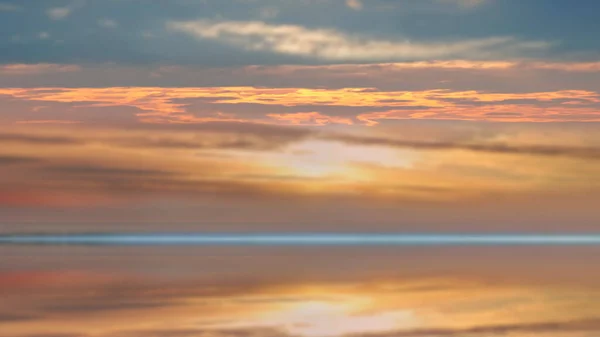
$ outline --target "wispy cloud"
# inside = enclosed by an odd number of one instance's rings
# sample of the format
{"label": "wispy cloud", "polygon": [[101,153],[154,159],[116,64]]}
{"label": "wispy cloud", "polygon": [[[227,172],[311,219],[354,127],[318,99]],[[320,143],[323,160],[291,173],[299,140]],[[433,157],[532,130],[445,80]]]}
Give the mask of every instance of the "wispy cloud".
{"label": "wispy cloud", "polygon": [[40,159],[36,158],[21,156],[14,156],[0,155],[0,166],[9,165],[15,165],[33,163],[40,161],[38,160]]}
{"label": "wispy cloud", "polygon": [[102,27],[107,28],[114,28],[118,27],[118,23],[114,20],[105,18],[106,19],[102,19],[98,20],[98,24]]}
{"label": "wispy cloud", "polygon": [[493,0],[438,0],[438,2],[453,4],[463,8],[469,9],[481,6],[492,1]]}
{"label": "wispy cloud", "polygon": [[350,144],[361,145],[386,146],[402,148],[409,148],[421,150],[461,150],[477,152],[482,152],[502,154],[516,154],[542,156],[561,156],[588,159],[600,159],[600,147],[577,147],[554,145],[509,144],[497,143],[483,143],[473,144],[443,141],[429,142],[388,138],[362,136],[340,135],[329,135],[321,137],[329,140],[345,142]]}
{"label": "wispy cloud", "polygon": [[71,8],[67,7],[56,7],[48,10],[47,9],[47,14],[51,19],[56,20],[61,20],[67,17],[71,14],[72,10]]}
{"label": "wispy cloud", "polygon": [[506,56],[521,56],[529,52],[543,50],[550,47],[551,43],[540,41],[521,41],[512,37],[491,37],[457,41],[423,42],[407,40],[384,40],[366,36],[352,35],[328,28],[317,29],[296,25],[280,25],[270,24],[260,21],[218,21],[201,19],[193,21],[172,21],[167,24],[167,28],[172,31],[185,33],[199,39],[214,40],[246,50],[270,52],[331,61],[389,61],[456,58],[482,59]]}
{"label": "wispy cloud", "polygon": [[363,7],[361,0],[346,0],[346,5],[350,8],[354,10],[361,10]]}
{"label": "wispy cloud", "polygon": [[17,6],[13,4],[5,3],[0,3],[0,12],[4,12],[2,11],[9,12],[18,11],[22,10],[22,7]]}
{"label": "wispy cloud", "polygon": [[53,20],[61,20],[66,18],[72,14],[74,10],[83,6],[85,0],[74,0],[72,3],[66,6],[49,8],[46,13],[49,18]]}
{"label": "wispy cloud", "polygon": [[73,72],[80,71],[81,67],[77,65],[46,64],[9,64],[5,65],[0,65],[0,74],[11,75],[32,75],[52,73],[69,72]]}

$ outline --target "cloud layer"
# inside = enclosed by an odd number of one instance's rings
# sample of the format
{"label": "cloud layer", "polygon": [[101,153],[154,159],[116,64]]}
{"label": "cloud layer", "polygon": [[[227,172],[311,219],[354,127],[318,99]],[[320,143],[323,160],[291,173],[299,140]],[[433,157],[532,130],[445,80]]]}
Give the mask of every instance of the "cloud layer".
{"label": "cloud layer", "polygon": [[521,56],[524,52],[548,49],[549,44],[545,42],[523,42],[511,37],[493,37],[452,42],[416,42],[408,40],[380,40],[362,36],[350,36],[332,29],[310,29],[296,25],[274,25],[259,21],[213,21],[200,19],[195,21],[170,22],[166,25],[171,30],[186,33],[196,38],[214,40],[247,50],[262,51],[333,61],[392,61],[458,58],[485,59],[512,56]]}
{"label": "cloud layer", "polygon": [[[415,0],[183,0],[155,2],[86,0],[44,1],[0,0],[0,233],[163,232],[239,232],[580,233],[597,232],[600,221],[600,69],[597,21],[598,0],[561,1]],[[20,246],[0,245],[0,335],[15,337],[592,337],[599,333],[600,276],[595,247],[321,247],[182,247]]]}

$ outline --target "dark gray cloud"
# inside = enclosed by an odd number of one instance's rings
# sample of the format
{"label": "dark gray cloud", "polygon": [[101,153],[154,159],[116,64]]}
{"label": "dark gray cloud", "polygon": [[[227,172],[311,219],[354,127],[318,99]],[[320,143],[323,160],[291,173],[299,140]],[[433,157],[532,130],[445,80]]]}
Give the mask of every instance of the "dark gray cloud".
{"label": "dark gray cloud", "polygon": [[100,176],[143,177],[167,177],[175,174],[172,172],[152,169],[111,167],[99,165],[57,165],[55,166],[48,166],[43,168],[42,170],[47,172],[67,175],[84,176]]}
{"label": "dark gray cloud", "polygon": [[547,335],[551,336],[557,333],[590,332],[600,332],[600,318],[590,318],[585,320],[532,323],[516,324],[494,325],[483,326],[463,329],[427,329],[407,331],[400,331],[383,334],[374,334],[360,335],[363,337],[369,336],[370,337],[450,337],[493,336],[504,336],[519,333],[531,333],[543,336]]}
{"label": "dark gray cloud", "polygon": [[79,314],[83,315],[107,312],[148,309],[166,307],[173,304],[167,301],[153,300],[149,299],[147,300],[137,301],[125,300],[116,298],[111,300],[110,298],[92,298],[94,299],[80,300],[69,303],[57,303],[45,305],[38,309],[47,314]]}
{"label": "dark gray cloud", "polygon": [[88,335],[87,334],[73,333],[43,333],[41,334],[36,334],[20,335],[16,337],[88,337]]}
{"label": "dark gray cloud", "polygon": [[[430,68],[399,68],[392,65],[372,64],[368,65],[320,66],[260,66],[213,68],[198,66],[162,66],[158,65],[138,66],[110,65],[84,65],[77,71],[22,75],[24,74],[5,72],[0,77],[0,87],[117,87],[140,86],[163,87],[195,87],[250,86],[280,88],[347,88],[358,87],[377,88],[384,91],[447,89],[460,91],[469,90],[512,93],[553,91],[571,89],[597,91],[600,71],[568,71],[564,69],[543,69],[530,62],[522,62],[509,69],[481,68],[442,68],[434,66]],[[76,115],[69,112],[67,104],[56,105],[59,110],[73,119],[85,112],[78,110]],[[95,111],[100,115],[110,113],[108,109],[94,108],[84,113],[91,114]],[[188,100],[193,106],[204,107],[192,104],[199,99]],[[27,114],[22,118],[29,119],[35,114]],[[568,62],[563,65],[568,68]]]}
{"label": "dark gray cloud", "polygon": [[118,332],[114,333],[114,337],[297,337],[289,334],[284,331],[272,328],[248,328],[246,329],[197,329],[147,330],[136,331]]}
{"label": "dark gray cloud", "polygon": [[[264,198],[278,198],[296,195],[293,191],[287,192],[270,185],[258,182],[219,179],[219,175],[213,172],[214,167],[199,165],[194,173],[147,168],[139,168],[108,165],[104,162],[93,164],[85,164],[71,163],[59,164],[48,162],[35,168],[33,172],[36,181],[21,182],[19,186],[30,188],[51,188],[65,190],[115,194],[115,196],[136,195],[141,197],[150,192],[159,193],[165,197],[174,194],[188,197],[193,196],[197,197],[211,195],[219,196],[242,197],[260,196]],[[13,186],[9,180],[3,186]]]}
{"label": "dark gray cloud", "polygon": [[40,159],[32,157],[20,156],[0,155],[0,166],[11,165],[25,164],[32,163],[36,163],[40,161]]}
{"label": "dark gray cloud", "polygon": [[4,322],[7,323],[29,321],[35,320],[41,317],[40,315],[30,314],[22,314],[14,313],[0,312],[0,323]]}
{"label": "dark gray cloud", "polygon": [[421,150],[462,150],[503,154],[518,154],[542,156],[561,156],[585,159],[600,159],[600,147],[582,147],[551,145],[506,144],[498,143],[485,143],[473,144],[441,141],[435,142],[424,142],[378,137],[343,135],[339,134],[337,135],[322,135],[321,138],[342,142],[355,145],[361,145],[388,146],[402,148],[409,148]]}
{"label": "dark gray cloud", "polygon": [[[70,145],[103,144],[130,147],[196,149],[229,149],[252,150],[275,150],[294,142],[309,138],[317,133],[317,129],[246,122],[223,122],[190,123],[186,124],[147,124],[137,123],[126,127],[130,129],[140,131],[148,131],[149,133],[143,136],[131,135],[119,135],[111,136],[95,135],[93,131],[102,131],[111,130],[110,125],[104,125],[104,128],[93,125],[85,125],[90,131],[90,135],[84,136],[77,132],[72,136],[61,136],[37,134],[32,131],[9,132],[0,133],[0,143],[29,143],[35,145]],[[179,130],[183,133],[178,135]]]}
{"label": "dark gray cloud", "polygon": [[241,137],[237,136],[225,137],[219,137],[224,139],[216,140],[204,139],[200,137],[185,138],[169,136],[149,136],[147,137],[136,137],[109,139],[105,140],[106,143],[127,147],[152,148],[181,149],[218,149],[225,150],[229,149],[253,151],[258,150],[275,150],[280,149],[293,142],[300,140],[293,137],[287,139],[284,137],[266,137],[271,139],[260,139],[261,136],[255,137]]}
{"label": "dark gray cloud", "polygon": [[[517,154],[555,157],[559,156],[586,159],[600,159],[600,146],[572,146],[548,144],[512,144],[475,140],[482,137],[487,138],[507,132],[514,132],[519,128],[496,127],[480,125],[475,128],[460,123],[441,129],[433,124],[414,122],[407,122],[397,127],[398,131],[414,139],[398,139],[386,137],[366,136],[327,132],[312,128],[240,122],[205,122],[207,123],[171,124],[138,124],[131,127],[140,130],[167,132],[174,132],[170,134],[150,134],[143,136],[73,137],[38,135],[30,133],[0,133],[0,142],[20,142],[44,145],[66,145],[98,143],[126,147],[188,149],[226,149],[267,151],[281,149],[293,143],[309,139],[323,139],[357,145],[385,146],[421,150],[461,150],[502,154]],[[440,132],[443,139],[438,141],[427,141],[418,136],[425,129]],[[584,136],[595,129],[594,124],[580,126],[574,125],[563,125],[564,130],[580,130]],[[1,161],[7,164],[35,160],[8,156]],[[80,168],[72,168],[73,173],[93,173],[91,169]],[[186,132],[187,136],[174,133],[178,131]]]}
{"label": "dark gray cloud", "polygon": [[28,134],[6,133],[0,133],[0,142],[16,142],[29,143],[43,145],[67,145],[80,144],[85,143],[81,140],[70,137],[58,136],[49,136]]}
{"label": "dark gray cloud", "polygon": [[246,122],[215,121],[215,122],[196,123],[176,124],[161,125],[153,124],[144,124],[139,126],[140,129],[153,130],[151,129],[163,130],[202,131],[228,133],[251,134],[274,139],[300,138],[309,136],[315,132],[314,129],[302,128],[286,126]]}

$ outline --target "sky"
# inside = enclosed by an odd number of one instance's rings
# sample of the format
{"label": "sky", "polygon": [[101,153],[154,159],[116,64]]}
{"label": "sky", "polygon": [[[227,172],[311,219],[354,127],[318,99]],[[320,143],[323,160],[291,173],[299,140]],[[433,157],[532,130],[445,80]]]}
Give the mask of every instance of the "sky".
{"label": "sky", "polygon": [[[0,234],[130,233],[167,232],[222,233],[507,233],[580,234],[597,232],[600,216],[600,53],[598,1],[488,0],[43,0],[0,0]],[[597,247],[241,247],[129,247],[0,245],[0,337],[564,337],[590,337],[600,332],[600,274],[594,266],[600,257]]]}

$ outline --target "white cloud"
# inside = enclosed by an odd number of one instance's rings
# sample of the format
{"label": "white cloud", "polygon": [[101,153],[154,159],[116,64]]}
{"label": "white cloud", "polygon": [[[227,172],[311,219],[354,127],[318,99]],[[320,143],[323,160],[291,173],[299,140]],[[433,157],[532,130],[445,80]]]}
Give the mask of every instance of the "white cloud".
{"label": "white cloud", "polygon": [[47,32],[40,32],[38,35],[39,38],[42,39],[48,39],[50,36],[51,35]]}
{"label": "white cloud", "polygon": [[50,9],[46,12],[49,17],[54,20],[60,20],[65,18],[71,14],[72,10],[71,8],[67,7],[56,7]]}
{"label": "white cloud", "polygon": [[361,1],[359,0],[346,0],[346,5],[351,8],[355,10],[361,10],[363,7],[363,5]]}
{"label": "white cloud", "polygon": [[447,3],[451,3],[456,5],[462,8],[466,8],[468,9],[477,7],[489,2],[491,0],[437,0],[439,1]]}
{"label": "white cloud", "polygon": [[474,7],[482,5],[489,1],[486,0],[458,0],[460,6],[467,7]]}
{"label": "white cloud", "polygon": [[18,6],[11,4],[4,3],[0,3],[0,12],[5,11],[18,11],[22,10],[22,8]]}
{"label": "white cloud", "polygon": [[73,11],[85,5],[85,0],[73,0],[70,5],[62,7],[56,7],[48,9],[46,13],[48,17],[54,20],[61,20],[71,15]]}
{"label": "white cloud", "polygon": [[276,17],[279,13],[278,9],[276,8],[270,7],[260,8],[259,17],[262,19],[271,19]]}
{"label": "white cloud", "polygon": [[114,28],[118,27],[118,23],[115,21],[111,19],[100,19],[102,20],[98,20],[98,24],[103,27],[108,28]]}
{"label": "white cloud", "polygon": [[545,42],[533,41],[521,41],[511,37],[494,37],[456,41],[424,42],[405,40],[386,40],[346,34],[333,29],[312,29],[296,25],[274,25],[259,21],[229,21],[198,20],[194,21],[176,21],[167,23],[167,28],[173,31],[186,33],[199,39],[214,40],[248,50],[264,51],[310,58],[339,61],[391,61],[454,58],[476,59],[512,56],[521,56],[525,52],[547,48],[549,44]]}

